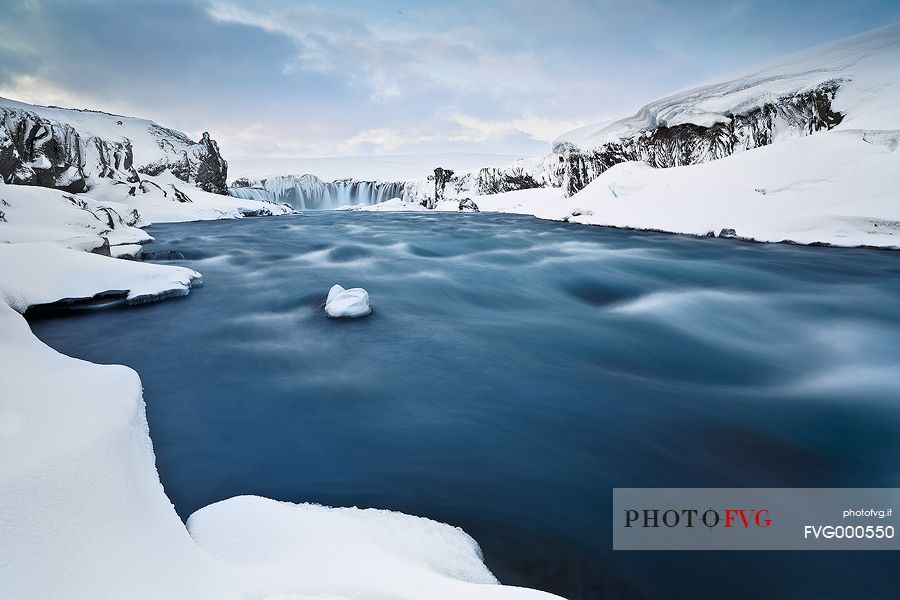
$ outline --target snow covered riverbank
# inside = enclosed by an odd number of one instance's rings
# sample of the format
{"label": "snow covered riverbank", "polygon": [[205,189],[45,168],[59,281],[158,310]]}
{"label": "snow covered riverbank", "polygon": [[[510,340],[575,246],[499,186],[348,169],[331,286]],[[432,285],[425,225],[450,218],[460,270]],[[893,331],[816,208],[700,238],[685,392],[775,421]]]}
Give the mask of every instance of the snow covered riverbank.
{"label": "snow covered riverbank", "polygon": [[[724,230],[735,230],[730,236],[760,241],[900,248],[900,202],[896,201],[900,184],[900,131],[831,131],[794,139],[703,164],[659,169],[637,162],[620,163],[605,171],[580,192],[566,198],[561,188],[539,188],[471,197],[481,211],[527,214],[550,220],[697,235],[719,235]],[[353,210],[384,211],[426,210],[418,204],[396,200]],[[444,200],[436,209],[458,212],[458,200]]]}
{"label": "snow covered riverbank", "polygon": [[[383,511],[287,504],[254,497],[234,498],[200,510],[185,528],[159,482],[138,374],[125,366],[93,364],[63,356],[34,338],[22,313],[32,305],[116,298],[135,304],[187,294],[201,274],[186,268],[122,260],[89,252],[135,244],[149,239],[128,210],[133,205],[34,187],[0,185],[5,219],[0,226],[0,284],[0,524],[0,595],[19,598],[237,598],[274,596],[348,598],[551,598],[542,592],[501,586],[482,562],[478,544],[458,528],[421,518]],[[152,185],[139,208],[157,221],[241,215],[233,199],[192,189],[193,203],[174,203]],[[111,183],[98,196],[120,187]]]}
{"label": "snow covered riverbank", "polygon": [[[30,121],[40,133],[26,150],[50,156],[33,172],[20,169],[13,176],[51,187],[0,183],[0,561],[0,596],[14,598],[237,598],[274,596],[348,598],[551,598],[547,593],[501,586],[483,563],[478,545],[460,529],[425,519],[386,511],[287,504],[254,497],[234,498],[197,511],[185,528],[159,482],[138,373],[124,366],[91,364],[56,353],[33,336],[23,314],[33,306],[120,302],[139,304],[188,294],[202,276],[191,269],[114,258],[140,255],[141,245],[152,239],[141,227],[154,223],[281,215],[293,212],[287,205],[210,193],[196,185],[196,169],[220,160],[214,142],[202,141],[212,154],[186,158],[179,178],[168,170],[153,175],[127,167],[128,160],[109,170],[119,151],[134,152],[138,165],[155,160],[153,136],[185,137],[147,121],[124,118],[124,132],[138,139],[119,138],[115,115],[33,107],[3,100],[7,119]],[[70,155],[57,153],[50,141],[59,133],[81,146],[94,143],[111,150],[94,163],[78,165],[77,185],[68,185]],[[3,150],[21,160],[18,137]],[[113,128],[99,131],[111,140],[97,138],[99,124]]]}

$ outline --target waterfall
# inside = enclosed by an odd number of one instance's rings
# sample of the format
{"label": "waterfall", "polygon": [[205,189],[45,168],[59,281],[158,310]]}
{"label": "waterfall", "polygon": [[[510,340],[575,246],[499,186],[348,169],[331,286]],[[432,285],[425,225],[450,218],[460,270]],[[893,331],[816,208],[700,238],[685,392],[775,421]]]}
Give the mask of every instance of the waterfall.
{"label": "waterfall", "polygon": [[228,194],[236,198],[286,203],[299,210],[323,210],[354,205],[370,205],[398,197],[403,198],[407,186],[405,182],[360,181],[349,179],[324,182],[314,175],[307,174],[302,176],[277,176],[260,181],[246,187],[232,187],[228,189]]}

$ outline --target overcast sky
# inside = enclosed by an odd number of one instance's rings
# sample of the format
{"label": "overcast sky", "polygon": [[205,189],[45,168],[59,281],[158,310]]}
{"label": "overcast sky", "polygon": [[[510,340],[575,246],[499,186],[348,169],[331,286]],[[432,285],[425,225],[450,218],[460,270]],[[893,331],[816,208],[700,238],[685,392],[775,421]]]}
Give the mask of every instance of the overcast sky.
{"label": "overcast sky", "polygon": [[583,124],[631,114],[643,104],[670,91],[737,70],[774,57],[900,20],[898,0],[732,1],[501,0],[426,2],[369,0],[321,2],[226,0],[0,0],[0,95],[28,102],[90,108],[146,117],[196,136],[208,129],[227,155],[316,156],[450,152],[544,153],[555,136]]}

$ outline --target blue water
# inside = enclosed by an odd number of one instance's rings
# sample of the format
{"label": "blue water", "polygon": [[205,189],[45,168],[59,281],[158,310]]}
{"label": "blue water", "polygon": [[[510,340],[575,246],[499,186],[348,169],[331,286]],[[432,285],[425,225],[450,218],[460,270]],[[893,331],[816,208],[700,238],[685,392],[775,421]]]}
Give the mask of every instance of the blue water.
{"label": "blue water", "polygon": [[[206,283],[181,300],[32,320],[37,336],[67,354],[102,363],[125,363],[140,372],[161,479],[182,517],[206,504],[238,494],[256,494],[285,500],[390,508],[460,525],[481,543],[487,564],[504,583],[533,586],[576,598],[833,598],[894,596],[899,560],[895,553],[612,552],[610,532],[611,488],[618,486],[897,486],[900,482],[900,253],[755,244],[593,228],[501,215],[319,213],[287,217],[153,226],[151,250],[181,250],[185,264],[202,272]],[[326,320],[320,304],[332,283],[368,288],[375,313],[362,321]]]}

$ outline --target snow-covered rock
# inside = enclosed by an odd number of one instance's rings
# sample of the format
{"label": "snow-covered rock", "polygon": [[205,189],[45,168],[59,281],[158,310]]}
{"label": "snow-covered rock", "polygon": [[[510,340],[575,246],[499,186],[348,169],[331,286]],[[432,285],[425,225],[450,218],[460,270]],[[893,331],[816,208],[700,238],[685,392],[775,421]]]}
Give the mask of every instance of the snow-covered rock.
{"label": "snow-covered rock", "polygon": [[637,161],[615,165],[594,179],[586,188],[567,198],[561,188],[541,188],[473,198],[482,210],[528,214],[541,218],[587,224],[674,232],[696,235],[733,230],[736,237],[771,242],[789,241],[806,244],[824,243],[842,246],[872,246],[900,248],[900,203],[897,199],[900,188],[900,132],[828,131],[775,144],[703,164],[659,169]]}
{"label": "snow-covered rock", "polygon": [[[287,214],[291,212],[290,207],[273,203],[239,199],[207,192],[182,182],[168,172],[156,177],[144,176],[136,184],[103,179],[88,193],[74,194],[37,186],[0,184],[0,242],[27,242],[46,241],[63,242],[65,246],[92,249],[107,243],[114,248],[119,245],[144,243],[153,239],[139,228],[157,222],[170,222]],[[131,253],[122,249],[119,253]]]}
{"label": "snow-covered rock", "polygon": [[739,152],[829,129],[898,130],[900,125],[900,23],[811,49],[753,69],[731,79],[685,90],[646,105],[631,117],[580,128],[554,140],[554,150],[563,165],[562,184],[568,195],[575,193],[613,165],[628,161],[641,161],[655,167],[670,167],[708,162]]}
{"label": "snow-covered rock", "polygon": [[104,238],[111,245],[144,243],[153,239],[136,226],[141,224],[141,217],[135,209],[119,202],[100,202],[88,196],[76,195],[42,187],[0,184],[0,209],[4,216],[0,221],[0,242],[10,243],[44,241],[58,241],[70,246],[85,247],[85,243],[93,243],[95,247],[102,245]]}
{"label": "snow-covered rock", "polygon": [[335,318],[356,318],[366,316],[371,314],[372,310],[369,303],[369,295],[367,291],[361,288],[354,288],[346,289],[336,283],[329,291],[325,304],[325,312],[328,317]]}
{"label": "snow-covered rock", "polygon": [[221,155],[217,144],[205,132],[197,143],[184,133],[158,125],[152,121],[94,111],[38,106],[0,98],[0,178],[7,182],[57,188],[71,192],[85,192],[104,179],[136,183],[140,174],[158,175],[167,170],[183,182],[193,184],[206,192],[226,193],[227,164]]}

